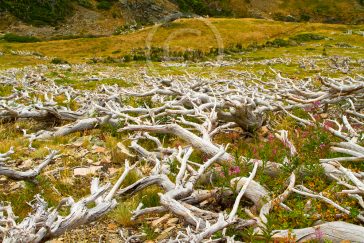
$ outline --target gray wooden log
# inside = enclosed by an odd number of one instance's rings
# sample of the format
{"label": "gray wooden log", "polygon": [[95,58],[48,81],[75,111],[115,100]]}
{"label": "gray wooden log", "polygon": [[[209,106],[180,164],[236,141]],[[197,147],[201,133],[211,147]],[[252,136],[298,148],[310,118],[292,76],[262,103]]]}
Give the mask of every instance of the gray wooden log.
{"label": "gray wooden log", "polygon": [[340,221],[326,223],[316,226],[301,229],[285,230],[278,230],[273,232],[274,234],[273,239],[277,240],[286,238],[290,235],[295,237],[296,242],[305,242],[311,240],[329,240],[335,243],[339,243],[344,240],[347,240],[353,243],[364,243],[364,227]]}
{"label": "gray wooden log", "polygon": [[32,169],[30,169],[26,171],[18,171],[7,167],[1,166],[0,167],[0,175],[2,175],[14,180],[32,180],[37,176],[40,174],[41,170],[45,167],[54,159],[58,152],[59,151],[51,151],[51,153],[43,160],[41,164]]}

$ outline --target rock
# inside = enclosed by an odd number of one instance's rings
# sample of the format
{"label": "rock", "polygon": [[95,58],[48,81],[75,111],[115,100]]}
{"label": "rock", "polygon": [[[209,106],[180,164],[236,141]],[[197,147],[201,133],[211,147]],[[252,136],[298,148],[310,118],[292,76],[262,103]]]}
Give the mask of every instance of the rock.
{"label": "rock", "polygon": [[102,163],[111,163],[111,156],[104,156],[101,160]]}
{"label": "rock", "polygon": [[34,162],[30,159],[28,159],[24,161],[23,162],[20,166],[17,166],[22,169],[27,169],[32,167],[33,163]]}
{"label": "rock", "polygon": [[57,67],[60,71],[61,70],[67,71],[71,70],[71,66],[68,64],[58,64]]}
{"label": "rock", "polygon": [[179,220],[178,218],[170,218],[167,222],[166,224],[168,225],[172,225],[176,224]]}
{"label": "rock", "polygon": [[129,150],[123,143],[119,142],[117,144],[117,148],[119,149],[119,153],[120,152],[126,156],[127,157],[136,157],[132,154],[131,154]]}
{"label": "rock", "polygon": [[104,166],[92,166],[88,167],[76,168],[74,170],[74,175],[77,176],[85,176],[90,174],[94,174],[102,168]]}
{"label": "rock", "polygon": [[166,229],[161,233],[160,234],[156,239],[158,241],[162,240],[163,239],[167,239],[165,238],[169,237],[170,232],[175,228],[176,228],[175,224],[174,226],[172,226]]}
{"label": "rock", "polygon": [[98,81],[102,80],[102,78],[97,76],[92,76],[90,77],[86,78],[83,80],[87,82],[88,81]]}
{"label": "rock", "polygon": [[82,146],[85,140],[83,139],[85,138],[79,138],[70,145],[77,147],[78,147]]}
{"label": "rock", "polygon": [[108,168],[108,171],[110,175],[114,175],[118,170],[116,168],[110,167],[112,168]]}
{"label": "rock", "polygon": [[169,218],[170,218],[171,215],[170,214],[166,214],[160,218],[157,219],[152,222],[152,226],[155,227],[160,224],[164,222]]}
{"label": "rock", "polygon": [[19,189],[25,188],[24,183],[22,182],[14,182],[16,183],[12,183],[11,182],[9,191],[13,191]]}
{"label": "rock", "polygon": [[73,156],[76,158],[84,158],[89,152],[89,150],[85,149],[83,149],[81,150]]}
{"label": "rock", "polygon": [[95,145],[95,146],[92,147],[92,153],[106,153],[106,148]]}

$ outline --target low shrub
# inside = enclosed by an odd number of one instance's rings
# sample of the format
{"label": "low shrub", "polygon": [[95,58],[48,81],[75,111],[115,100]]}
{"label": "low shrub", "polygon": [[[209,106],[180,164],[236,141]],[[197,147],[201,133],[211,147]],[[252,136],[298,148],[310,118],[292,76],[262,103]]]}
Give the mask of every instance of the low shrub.
{"label": "low shrub", "polygon": [[208,1],[202,0],[175,0],[175,2],[178,6],[181,11],[181,12],[188,13],[194,13],[199,15],[203,15],[220,16],[220,17],[225,16],[232,16],[232,10],[221,1],[214,1],[217,3],[219,2],[223,4],[218,4],[217,6],[214,6],[208,3]]}
{"label": "low shrub", "polygon": [[50,40],[68,40],[84,38],[96,38],[99,36],[91,34],[87,34],[85,35],[59,35],[51,37]]}
{"label": "low shrub", "polygon": [[53,58],[51,61],[52,64],[69,64],[67,61],[60,58]]}
{"label": "low shrub", "polygon": [[298,42],[304,42],[313,41],[322,40],[326,38],[325,36],[320,35],[312,33],[302,33],[304,34],[299,34],[292,37],[290,37],[290,39]]}
{"label": "low shrub", "polygon": [[292,42],[293,41],[281,39],[277,38],[272,41],[268,41],[266,44],[266,46],[271,47],[284,47],[293,46],[297,44]]}
{"label": "low shrub", "polygon": [[3,39],[8,42],[12,42],[27,43],[38,42],[41,40],[37,38],[32,36],[22,36],[11,33],[8,33],[3,36]]}
{"label": "low shrub", "polygon": [[311,18],[311,16],[307,14],[303,13],[302,15],[301,13],[300,19],[301,21],[306,22],[310,20]]}
{"label": "low shrub", "polygon": [[78,5],[79,5],[83,7],[91,9],[93,6],[91,2],[89,1],[91,0],[77,0]]}
{"label": "low shrub", "polygon": [[73,12],[71,0],[54,0],[50,1],[38,0],[0,0],[0,9],[8,11],[12,14],[24,21],[36,25],[56,25],[60,21],[64,20],[65,17]]}
{"label": "low shrub", "polygon": [[290,15],[285,15],[281,13],[276,13],[273,15],[273,19],[277,21],[288,22],[296,22],[298,21],[294,16]]}
{"label": "low shrub", "polygon": [[96,6],[97,6],[98,9],[103,10],[107,10],[111,9],[111,8],[113,5],[113,3],[105,0],[101,0],[103,1],[98,2]]}

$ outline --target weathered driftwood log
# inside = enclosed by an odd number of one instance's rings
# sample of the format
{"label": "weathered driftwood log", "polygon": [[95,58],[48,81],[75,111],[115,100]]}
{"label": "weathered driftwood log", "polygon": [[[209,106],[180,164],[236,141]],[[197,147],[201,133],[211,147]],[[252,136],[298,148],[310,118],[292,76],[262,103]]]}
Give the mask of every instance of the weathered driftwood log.
{"label": "weathered driftwood log", "polygon": [[[245,197],[253,202],[257,209],[261,210],[260,209],[265,203],[266,202],[270,200],[269,192],[262,186],[258,183],[254,181],[251,181],[245,192],[244,197]],[[242,187],[247,183],[248,178],[244,177],[238,177],[233,179],[232,179],[230,183],[232,187],[236,187],[236,192],[239,192]]]}
{"label": "weathered driftwood log", "polygon": [[[267,217],[274,205],[278,204],[286,210],[291,210],[282,202],[293,192],[328,203],[345,214],[350,214],[350,209],[342,206],[321,194],[315,193],[302,186],[295,187],[295,173],[291,174],[287,189],[278,197],[271,199],[267,190],[253,179],[259,166],[264,166],[264,173],[273,176],[281,173],[284,165],[280,163],[268,162],[242,157],[237,159],[255,165],[249,178],[242,177],[233,179],[231,183],[237,186],[238,195],[229,216],[223,212],[209,211],[199,205],[200,201],[207,200],[220,192],[232,195],[232,191],[221,188],[207,190],[196,189],[197,182],[208,173],[208,169],[215,163],[230,165],[236,158],[213,141],[216,135],[238,126],[251,133],[258,129],[266,122],[270,112],[287,114],[304,126],[320,126],[345,141],[334,145],[331,150],[352,156],[321,161],[326,174],[333,180],[347,188],[341,192],[356,199],[364,209],[363,196],[364,192],[363,177],[362,173],[349,170],[338,163],[342,161],[361,161],[364,151],[360,143],[360,134],[352,123],[364,125],[362,111],[364,100],[364,78],[330,78],[318,77],[322,85],[317,85],[312,78],[305,80],[291,80],[272,70],[277,78],[266,81],[252,74],[242,75],[239,80],[222,80],[206,79],[190,76],[157,79],[145,75],[144,82],[136,91],[124,90],[116,86],[104,86],[96,91],[79,91],[31,76],[24,79],[20,84],[25,87],[23,91],[1,99],[0,116],[14,118],[54,119],[72,121],[72,123],[50,130],[27,135],[31,142],[35,139],[47,139],[93,128],[106,123],[116,125],[118,121],[122,121],[127,125],[119,131],[131,131],[132,147],[142,159],[154,166],[149,175],[118,191],[120,184],[130,168],[127,166],[122,176],[110,191],[109,186],[98,187],[98,181],[94,180],[91,187],[91,195],[75,203],[70,199],[63,201],[60,206],[67,202],[71,207],[71,213],[63,217],[59,215],[57,209],[48,209],[46,203],[38,196],[33,204],[35,212],[22,221],[17,223],[9,205],[3,207],[4,213],[0,221],[4,242],[38,242],[56,237],[68,230],[97,219],[115,206],[114,195],[129,196],[152,185],[158,185],[164,190],[159,195],[161,205],[147,209],[140,204],[133,214],[133,219],[148,213],[159,213],[170,212],[184,220],[189,226],[185,229],[181,229],[178,236],[170,242],[200,242],[208,239],[216,232],[225,230],[229,225],[255,226],[258,232],[264,230]],[[362,232],[362,227],[339,222],[332,222],[316,227],[293,230],[299,241],[308,239],[314,234],[334,240],[341,239],[340,234],[354,241],[358,240],[356,232]],[[336,129],[323,123],[318,125],[314,116],[309,120],[293,115],[290,110],[297,108],[315,109],[319,112],[327,111],[333,103],[347,112],[341,118],[343,125],[336,121],[328,120],[335,123]],[[158,138],[152,136],[147,132],[154,133],[171,134],[183,140],[184,148],[165,148]],[[249,209],[244,208],[252,220],[237,219],[236,214],[242,197],[250,199],[255,205],[260,215],[254,215]],[[152,98],[152,106],[145,104],[139,108],[124,104],[121,95]],[[284,131],[276,135],[290,151],[290,157],[296,156],[297,151],[288,138],[288,134]],[[199,164],[189,160],[193,151],[192,147],[204,153],[209,160]],[[138,143],[138,139],[147,139],[154,142],[156,148],[149,152]],[[66,96],[65,106],[54,103],[52,92]],[[75,101],[82,107],[75,113],[70,108],[71,99]],[[275,239],[288,236],[288,230],[276,231]],[[44,166],[42,162],[40,168],[25,174],[25,178],[35,176]],[[172,162],[177,163],[179,171],[174,174],[169,170]],[[363,222],[364,217],[361,211],[356,217]],[[7,156],[0,154],[0,161],[6,161]],[[29,98],[34,94],[45,98]],[[37,87],[31,89],[31,83]]]}
{"label": "weathered driftwood log", "polygon": [[327,240],[331,241],[335,243],[339,243],[345,241],[359,243],[363,242],[364,227],[340,221],[330,222],[311,227],[301,229],[285,230],[277,230],[273,232],[273,239],[278,240],[284,240],[289,238],[289,237],[293,238],[296,242],[306,242],[312,240],[318,240],[320,241]]}
{"label": "weathered driftwood log", "polygon": [[112,124],[116,125],[118,121],[110,121],[111,117],[110,116],[106,116],[106,117],[87,118],[78,120],[73,123],[71,123],[61,127],[56,127],[54,128],[50,131],[46,130],[42,130],[37,132],[33,134],[25,135],[31,140],[36,140],[49,139],[53,137],[58,137],[65,136],[72,133],[76,132],[80,132],[88,130],[91,130],[99,126],[110,122]]}
{"label": "weathered driftwood log", "polygon": [[30,107],[24,106],[12,107],[5,105],[0,105],[0,116],[0,120],[8,120],[25,119],[29,119],[45,121],[49,122],[56,121],[74,121],[83,118],[84,114],[64,109],[57,109],[54,107],[46,107],[34,106],[36,107],[28,106]]}
{"label": "weathered driftwood log", "polygon": [[[68,230],[76,228],[81,225],[89,223],[98,219],[115,207],[117,203],[113,198],[116,191],[132,168],[126,161],[125,168],[123,173],[112,188],[110,183],[100,187],[98,179],[93,179],[91,183],[91,195],[83,198],[76,202],[71,197],[63,199],[60,203],[57,208],[49,208],[46,202],[37,194],[32,204],[33,212],[21,221],[17,222],[10,205],[6,206],[0,208],[3,214],[0,217],[0,237],[4,243],[23,242],[33,243],[42,242],[58,237]],[[58,211],[63,206],[70,206],[70,213],[65,216],[61,216]]]}
{"label": "weathered driftwood log", "polygon": [[0,166],[0,175],[2,175],[14,180],[31,180],[35,179],[35,177],[39,175],[41,171],[42,170],[55,158],[58,152],[59,151],[51,151],[51,152],[39,165],[32,169],[30,169],[26,171],[18,171],[8,167],[2,166]]}

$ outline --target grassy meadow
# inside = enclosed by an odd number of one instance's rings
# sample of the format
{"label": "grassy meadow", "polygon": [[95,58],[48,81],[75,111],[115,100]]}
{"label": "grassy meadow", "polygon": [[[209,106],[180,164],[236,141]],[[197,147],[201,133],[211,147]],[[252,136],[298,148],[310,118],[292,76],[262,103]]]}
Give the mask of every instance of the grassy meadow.
{"label": "grassy meadow", "polygon": [[[117,57],[131,53],[133,49],[144,48],[148,45],[152,47],[163,47],[167,46],[171,51],[183,51],[187,49],[193,49],[207,52],[212,48],[228,48],[233,46],[239,44],[245,47],[256,43],[261,44],[278,38],[283,39],[293,36],[299,33],[313,33],[322,35],[333,40],[315,42],[314,44],[332,45],[343,42],[348,44],[362,47],[364,45],[362,41],[362,36],[358,35],[345,35],[346,31],[351,30],[356,31],[363,30],[364,26],[333,25],[316,23],[291,23],[251,19],[235,19],[211,18],[209,19],[182,19],[169,23],[164,26],[157,25],[145,28],[129,34],[106,37],[48,41],[32,43],[12,43],[0,42],[0,50],[6,53],[12,50],[32,51],[44,56],[61,58],[71,63],[81,63],[86,61],[91,58],[100,57]],[[305,44],[304,48],[300,46],[292,48],[272,51],[266,50],[251,54],[255,57],[271,58],[271,57],[286,53],[295,55],[309,47]],[[6,65],[25,65],[29,64],[29,58],[14,58],[13,63],[10,58],[2,57],[0,60],[0,68]],[[333,54],[341,52],[341,49],[334,46],[331,50]],[[321,54],[321,52],[310,51],[307,55]],[[362,51],[358,50],[358,54],[363,55]],[[252,57],[248,53],[246,57]]]}
{"label": "grassy meadow", "polygon": [[[144,48],[148,45],[182,53],[189,50],[198,50],[204,53],[199,62],[185,61],[186,66],[173,65],[167,66],[162,62],[152,62],[153,72],[162,76],[191,74],[202,77],[238,78],[231,73],[248,71],[257,74],[263,74],[266,79],[274,78],[274,74],[270,71],[270,67],[293,79],[312,77],[321,74],[331,76],[364,75],[364,68],[360,61],[364,59],[364,26],[337,25],[313,23],[290,23],[253,19],[207,18],[209,19],[183,19],[163,25],[149,26],[131,33],[106,37],[65,40],[44,41],[33,43],[12,43],[0,40],[0,72],[13,68],[35,68],[46,64],[44,75],[59,85],[69,85],[77,89],[95,90],[102,84],[116,84],[122,87],[132,87],[142,80],[142,72],[149,72],[150,63],[142,60],[116,61],[128,55],[132,56],[135,49]],[[21,129],[35,131],[44,125],[28,121],[0,124],[0,152],[5,152],[12,146],[21,149],[12,157],[19,162],[28,159],[41,160],[47,153],[47,148],[53,148],[61,151],[63,171],[56,171],[60,164],[52,164],[39,176],[37,184],[26,182],[17,183],[1,180],[0,201],[10,201],[16,214],[24,218],[31,209],[26,203],[38,193],[44,196],[51,206],[55,206],[63,196],[72,196],[77,199],[89,193],[89,184],[92,176],[82,177],[73,177],[72,172],[74,168],[89,164],[105,166],[99,175],[102,180],[107,180],[106,174],[111,173],[111,181],[115,181],[122,172],[124,156],[115,148],[119,140],[129,145],[128,134],[116,132],[117,128],[105,126],[100,128],[46,141],[36,141],[33,146],[39,150],[30,152],[26,149],[27,141],[23,139]],[[322,179],[323,172],[319,165],[319,158],[333,157],[337,155],[329,150],[329,144],[338,140],[323,129],[301,128],[293,118],[282,116],[272,118],[278,129],[287,129],[299,153],[293,165],[303,165],[308,172],[296,179],[316,191],[323,191],[330,196],[339,190],[332,182]],[[153,187],[119,203],[116,209],[103,219],[99,226],[92,225],[98,230],[86,235],[77,231],[66,234],[62,241],[67,242],[97,242],[98,235],[107,230],[111,236],[105,236],[106,241],[111,242],[117,234],[117,227],[126,227],[144,232],[149,240],[156,240],[159,236],[148,220],[130,221],[131,210],[135,209],[140,201],[149,206],[157,206],[159,201],[158,195],[159,189]],[[280,162],[289,152],[282,149],[279,140],[261,131],[252,137],[247,139],[234,132],[215,138],[218,142],[231,144],[230,149],[233,154]],[[314,224],[315,220],[304,213],[305,202],[303,197],[297,195],[289,197],[286,204],[294,210],[290,212],[277,209],[272,210],[269,220],[269,229],[306,227]],[[356,61],[352,73],[343,74],[329,68],[326,61],[317,60],[317,69],[301,69],[299,61],[303,58],[311,59],[318,56],[344,56]],[[284,184],[292,168],[285,168],[288,170],[273,182],[259,170],[256,180],[267,186],[274,195],[280,194],[284,189]],[[316,200],[311,207],[326,220],[331,221],[338,210]],[[233,64],[223,66],[209,66],[202,63],[215,61],[215,57],[210,50],[220,47],[224,48],[224,59]],[[229,187],[229,179],[233,176],[246,175],[252,168],[242,166],[237,161],[235,165],[242,167],[237,175],[229,173],[229,168],[223,168],[224,175],[216,182]],[[342,205],[353,206],[353,216],[356,212],[355,201],[347,198],[336,198]],[[259,62],[278,58],[289,59],[289,64],[277,63],[267,65]],[[124,186],[136,181],[140,176],[136,173],[131,173],[125,181]],[[0,86],[0,96],[11,95],[11,86]],[[236,232],[241,239],[249,240],[252,235],[251,231]],[[56,58],[72,65],[65,68],[53,63]],[[131,104],[143,104],[146,100],[130,99]],[[166,136],[165,141],[178,144],[177,140]],[[106,77],[99,80],[90,80],[93,75]],[[301,34],[309,34],[319,39],[305,39],[306,35]],[[354,217],[345,216],[347,221],[355,222]],[[303,110],[294,110],[295,114],[305,114]],[[65,97],[55,97],[60,103]],[[241,211],[238,216],[245,217],[245,213]],[[148,167],[143,165],[143,170],[148,171]],[[101,146],[106,150],[95,150]],[[101,60],[93,63],[93,59]],[[87,155],[79,156],[87,151]]]}

